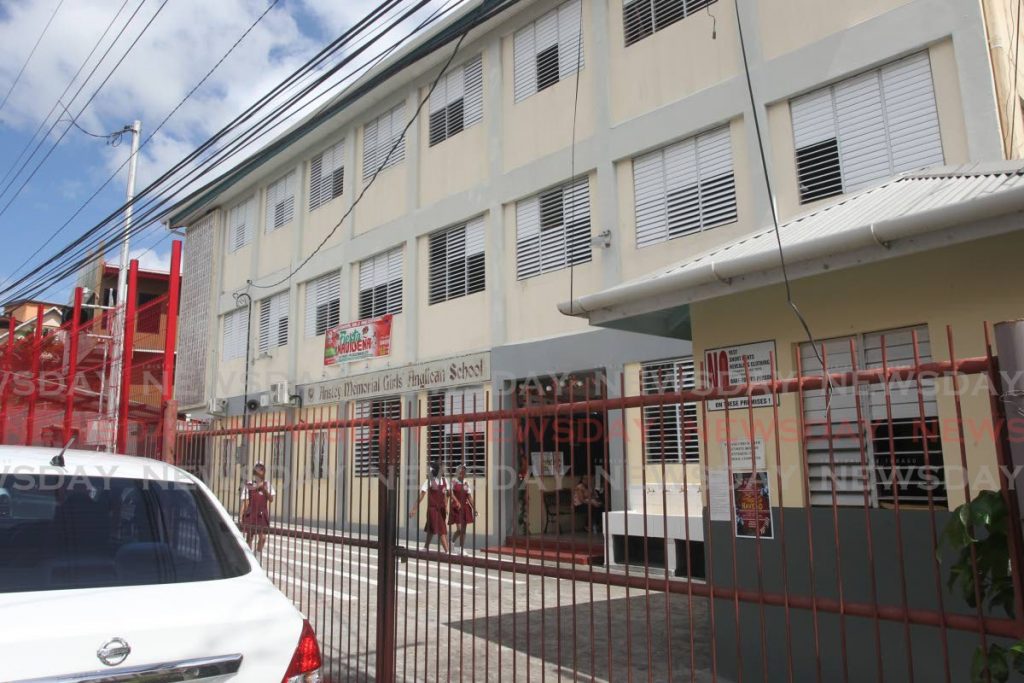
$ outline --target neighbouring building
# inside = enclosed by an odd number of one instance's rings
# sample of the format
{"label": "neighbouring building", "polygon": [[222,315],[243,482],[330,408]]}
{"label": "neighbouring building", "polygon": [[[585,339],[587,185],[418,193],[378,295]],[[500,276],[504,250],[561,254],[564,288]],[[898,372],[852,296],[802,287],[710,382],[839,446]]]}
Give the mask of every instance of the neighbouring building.
{"label": "neighbouring building", "polygon": [[[469,32],[456,58],[403,139],[403,129],[450,54],[450,46],[434,49],[431,36],[457,37],[469,9],[415,39],[287,135],[174,208],[167,223],[187,230],[176,396],[184,412],[214,414],[222,424],[240,424],[248,399],[281,423],[341,416],[417,415],[551,399],[560,392],[596,398],[655,391],[666,372],[687,387],[706,352],[755,343],[772,347],[781,373],[815,369],[801,329],[786,304],[773,251],[772,202],[777,206],[784,246],[792,250],[793,292],[817,337],[840,348],[852,335],[863,350],[915,331],[940,358],[947,322],[964,341],[959,355],[979,354],[983,321],[1021,316],[1024,296],[1003,284],[1024,246],[1019,228],[1021,169],[1024,129],[1013,64],[1014,2],[949,0],[782,0],[729,2],[570,1],[520,2]],[[701,481],[701,462],[720,462],[719,448],[652,429],[649,438],[610,439],[592,466],[628,473],[611,491],[611,508],[623,509],[628,484],[666,465],[669,478]],[[374,495],[377,452],[369,445],[325,464],[341,471],[345,496]],[[519,454],[482,443],[470,468],[478,478],[491,468],[518,467]],[[415,481],[431,457],[443,457],[450,440],[425,437],[409,449]],[[493,536],[514,531],[514,501],[494,496],[505,515],[491,514]],[[387,355],[352,361],[367,336],[386,340]],[[302,451],[283,455],[304,464],[323,457],[320,440],[311,436]],[[784,491],[787,510],[819,504]],[[990,446],[971,445],[972,462],[993,458]],[[535,532],[542,525],[540,508],[529,509],[526,522]],[[842,367],[841,353],[833,353],[828,367]],[[951,488],[943,506],[961,502]],[[674,424],[698,419],[684,410]],[[886,501],[875,501],[881,525]]]}

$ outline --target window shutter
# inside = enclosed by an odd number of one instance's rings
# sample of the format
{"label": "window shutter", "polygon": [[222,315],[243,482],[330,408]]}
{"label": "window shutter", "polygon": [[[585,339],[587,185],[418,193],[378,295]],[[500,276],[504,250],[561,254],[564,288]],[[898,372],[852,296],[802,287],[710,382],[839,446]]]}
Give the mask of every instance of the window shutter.
{"label": "window shutter", "polygon": [[255,220],[255,197],[237,205],[230,210],[228,216],[228,226],[229,252],[237,251],[251,243],[253,238],[253,228]]}
{"label": "window shutter", "polygon": [[[694,461],[699,458],[699,435],[697,427],[697,405],[692,402],[648,405],[643,407],[645,461],[650,462],[671,462]],[[644,364],[641,373],[642,392],[648,395],[691,390],[695,387],[693,357],[677,359]]]}
{"label": "window shutter", "polygon": [[582,8],[580,0],[571,0],[516,32],[513,45],[514,53],[514,100],[518,102],[556,83],[577,70],[583,63],[581,27]]}
{"label": "window shutter", "polygon": [[396,314],[402,311],[402,266],[403,250],[401,246],[361,262],[359,280],[360,291],[359,318],[375,317],[389,313]]}
{"label": "window shutter", "polygon": [[478,56],[463,67],[464,94],[464,126],[468,127],[481,121],[483,110],[483,93],[482,56]]}
{"label": "window shutter", "polygon": [[246,345],[249,329],[248,308],[240,308],[223,316],[222,341],[222,360],[227,361],[245,357]]}
{"label": "window shutter", "polygon": [[623,4],[624,30],[625,46],[630,45],[712,4],[716,0],[631,0]]}
{"label": "window shutter", "polygon": [[344,185],[344,169],[343,165],[344,153],[344,140],[316,155],[311,161],[310,172],[310,211],[315,210],[343,193]]}
{"label": "window shutter", "polygon": [[429,293],[428,300],[430,305],[484,290],[485,282],[484,239],[485,239],[483,217],[472,220],[464,225],[458,226],[441,231],[430,236],[429,247]]}
{"label": "window shutter", "polygon": [[583,66],[582,33],[582,9],[580,0],[573,0],[560,6],[557,11],[559,64],[559,78],[563,80]]}
{"label": "window shutter", "polygon": [[[379,475],[380,453],[380,428],[378,422],[371,425],[362,425],[355,427],[354,434],[353,464],[354,476],[362,477],[375,476]],[[359,420],[396,420],[401,418],[401,402],[399,398],[389,398],[360,401],[356,402],[355,409],[355,418]]]}
{"label": "window shutter", "polygon": [[853,192],[898,173],[915,168],[943,163],[943,154],[928,53],[919,53],[883,67],[842,81],[791,101],[791,108],[801,200],[807,202],[845,192]]}
{"label": "window shutter", "polygon": [[439,82],[431,94],[429,102],[429,145],[433,146],[460,132],[465,128],[480,121],[482,117],[482,56],[478,56],[454,70]]}
{"label": "window shutter", "polygon": [[260,303],[259,336],[259,353],[265,353],[274,348],[288,344],[288,307],[289,303],[288,292],[282,292],[276,295],[263,299]]}
{"label": "window shutter", "polygon": [[[446,467],[450,476],[454,476],[456,468],[466,466],[468,477],[483,477],[486,473],[486,430],[484,422],[456,422],[447,424],[433,424],[428,426],[428,460],[440,460]],[[482,386],[430,392],[427,407],[429,416],[455,416],[487,411],[486,396]]]}
{"label": "window shutter", "polygon": [[467,294],[471,294],[484,291],[485,287],[485,236],[484,219],[480,217],[469,222],[465,229],[466,237],[465,241],[466,257],[466,286]]}
{"label": "window shutter", "polygon": [[294,212],[295,174],[294,170],[268,186],[266,197],[266,233],[272,232],[293,220]]}
{"label": "window shutter", "polygon": [[517,203],[517,278],[522,279],[563,268],[571,264],[577,264],[589,261],[591,257],[590,232],[589,180],[584,177]]}
{"label": "window shutter", "polygon": [[535,59],[536,55],[535,26],[531,24],[516,32],[514,36],[514,98],[517,103],[537,92],[537,76]]}
{"label": "window shutter", "polygon": [[327,330],[340,324],[340,271],[333,271],[307,283],[306,288],[306,338],[324,335]]}
{"label": "window shutter", "polygon": [[364,126],[363,175],[364,182],[372,178],[379,168],[386,168],[400,163],[405,157],[404,141],[396,146],[396,142],[402,138],[406,123],[404,119],[404,101]]}

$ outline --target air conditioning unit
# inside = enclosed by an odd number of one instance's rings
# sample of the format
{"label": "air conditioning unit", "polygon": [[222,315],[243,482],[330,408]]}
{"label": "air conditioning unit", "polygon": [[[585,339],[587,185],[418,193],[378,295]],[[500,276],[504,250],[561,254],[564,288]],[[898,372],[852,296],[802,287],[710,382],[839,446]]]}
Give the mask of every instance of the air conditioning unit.
{"label": "air conditioning unit", "polygon": [[291,404],[289,386],[288,382],[280,382],[271,384],[270,389],[270,401],[272,405],[282,406]]}
{"label": "air conditioning unit", "polygon": [[271,403],[271,394],[264,393],[259,395],[259,404],[261,408],[266,408],[270,407]]}
{"label": "air conditioning unit", "polygon": [[215,398],[209,401],[207,412],[212,415],[221,415],[225,413],[227,409],[227,399]]}

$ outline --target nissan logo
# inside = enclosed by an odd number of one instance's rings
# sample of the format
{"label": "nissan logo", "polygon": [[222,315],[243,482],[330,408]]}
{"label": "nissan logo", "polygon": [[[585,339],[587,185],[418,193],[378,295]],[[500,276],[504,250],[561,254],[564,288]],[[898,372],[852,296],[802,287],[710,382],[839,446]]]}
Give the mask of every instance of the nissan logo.
{"label": "nissan logo", "polygon": [[101,646],[97,651],[97,658],[104,664],[108,666],[116,666],[122,663],[127,658],[131,651],[130,647],[126,641],[120,638],[112,638]]}

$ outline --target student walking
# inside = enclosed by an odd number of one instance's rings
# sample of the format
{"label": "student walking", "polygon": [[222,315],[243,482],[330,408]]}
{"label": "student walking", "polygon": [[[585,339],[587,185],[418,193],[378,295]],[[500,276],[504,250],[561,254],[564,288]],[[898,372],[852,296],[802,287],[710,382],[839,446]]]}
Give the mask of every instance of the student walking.
{"label": "student walking", "polygon": [[[269,520],[269,506],[274,501],[275,492],[272,485],[265,480],[266,471],[263,463],[258,462],[253,467],[253,479],[244,484],[241,496],[242,505],[240,517],[247,544],[258,554],[262,553],[270,525]],[[253,541],[256,537],[256,545],[253,549]]]}
{"label": "student walking", "polygon": [[449,547],[447,529],[447,511],[450,493],[448,483],[441,475],[441,469],[439,463],[435,462],[430,465],[430,475],[421,485],[419,497],[409,515],[410,519],[416,516],[424,496],[428,498],[427,517],[424,529],[426,533],[425,549],[429,549],[430,544],[434,535],[438,535],[440,544],[445,552],[449,552]]}
{"label": "student walking", "polygon": [[464,548],[467,525],[472,524],[475,519],[475,509],[472,488],[466,477],[467,472],[465,466],[459,466],[456,478],[452,481],[451,490],[451,516],[449,524],[457,526],[454,538],[459,541],[460,548]]}

